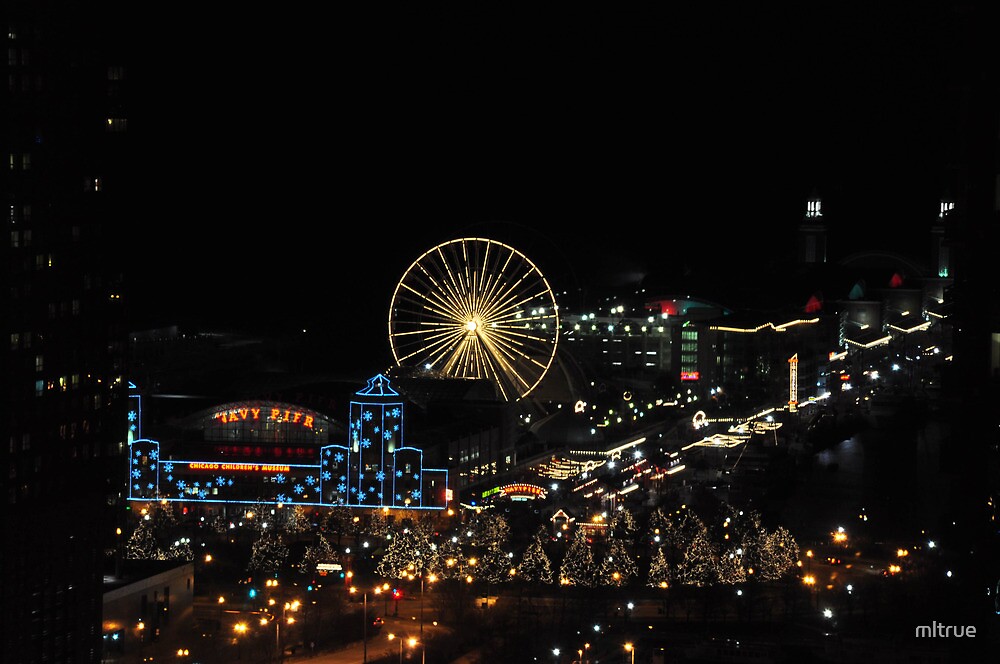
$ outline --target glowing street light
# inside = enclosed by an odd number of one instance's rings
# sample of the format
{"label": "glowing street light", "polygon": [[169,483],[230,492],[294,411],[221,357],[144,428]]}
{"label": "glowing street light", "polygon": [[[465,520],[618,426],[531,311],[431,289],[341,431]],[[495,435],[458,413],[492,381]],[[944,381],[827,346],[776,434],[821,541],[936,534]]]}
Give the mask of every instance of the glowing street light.
{"label": "glowing street light", "polygon": [[625,650],[631,654],[631,664],[634,664],[635,660],[635,649],[633,644],[630,642],[624,645]]}

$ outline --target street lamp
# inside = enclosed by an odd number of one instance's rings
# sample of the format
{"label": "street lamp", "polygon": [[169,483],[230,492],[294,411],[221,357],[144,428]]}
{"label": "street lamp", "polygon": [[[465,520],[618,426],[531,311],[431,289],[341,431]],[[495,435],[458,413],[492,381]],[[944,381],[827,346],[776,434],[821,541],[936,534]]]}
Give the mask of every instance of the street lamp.
{"label": "street lamp", "polygon": [[624,646],[625,650],[631,654],[631,664],[635,664],[635,649],[633,643],[626,643]]}
{"label": "street lamp", "polygon": [[[404,639],[402,637],[398,637],[393,633],[389,633],[388,638],[390,641],[396,638],[399,638],[400,647],[399,654],[399,660],[400,664],[404,663],[403,662],[403,643]],[[417,638],[412,637],[408,639],[408,644],[412,649],[417,643]]]}
{"label": "street lamp", "polygon": [[[368,622],[367,605],[367,590],[363,594],[363,663],[367,664],[367,626]],[[349,592],[354,595],[357,591],[357,588],[351,585]],[[374,587],[374,594],[380,594],[382,590],[380,587]]]}
{"label": "street lamp", "polygon": [[[424,574],[421,574],[420,613],[420,632],[419,637],[422,648],[422,662],[426,662],[426,646],[423,633],[424,617]],[[426,579],[431,583],[435,582],[437,579],[436,575],[432,574]]]}

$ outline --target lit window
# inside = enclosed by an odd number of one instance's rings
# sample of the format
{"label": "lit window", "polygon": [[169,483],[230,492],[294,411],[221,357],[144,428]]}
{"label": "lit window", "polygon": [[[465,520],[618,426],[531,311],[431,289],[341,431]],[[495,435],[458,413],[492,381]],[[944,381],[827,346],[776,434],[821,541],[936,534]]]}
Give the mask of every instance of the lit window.
{"label": "lit window", "polygon": [[44,367],[44,360],[43,355],[39,354],[40,355],[36,355],[35,362],[35,366],[36,372],[43,371]]}

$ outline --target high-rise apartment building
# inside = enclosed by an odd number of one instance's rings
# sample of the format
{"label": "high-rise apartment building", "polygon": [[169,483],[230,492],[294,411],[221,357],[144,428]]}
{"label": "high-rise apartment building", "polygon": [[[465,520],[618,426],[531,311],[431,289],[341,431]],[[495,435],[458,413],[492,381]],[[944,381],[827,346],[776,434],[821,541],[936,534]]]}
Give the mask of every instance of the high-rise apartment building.
{"label": "high-rise apartment building", "polygon": [[9,0],[0,6],[0,33],[4,46],[0,91],[2,180],[0,191],[5,232],[0,243],[5,279],[0,289],[4,393],[0,447],[3,511],[2,599],[2,659],[6,662],[98,662],[101,655],[101,612],[103,570],[108,551],[114,551],[114,503],[122,490],[119,467],[125,468],[124,375],[125,331],[121,293],[124,258],[116,248],[126,184],[121,176],[128,132],[125,95],[128,78],[113,5],[42,0]]}

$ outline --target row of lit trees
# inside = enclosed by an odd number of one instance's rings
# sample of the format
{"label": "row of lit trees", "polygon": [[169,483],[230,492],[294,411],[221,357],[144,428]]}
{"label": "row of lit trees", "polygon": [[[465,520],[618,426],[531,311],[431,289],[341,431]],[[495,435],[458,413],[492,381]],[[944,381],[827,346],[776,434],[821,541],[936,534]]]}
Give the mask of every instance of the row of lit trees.
{"label": "row of lit trees", "polygon": [[[766,529],[759,514],[725,505],[707,520],[686,505],[671,511],[659,508],[651,512],[643,538],[638,523],[629,509],[621,508],[608,515],[602,537],[588,536],[586,528],[578,526],[562,541],[554,539],[546,525],[538,525],[518,556],[507,519],[495,510],[482,510],[463,522],[456,519],[443,529],[432,517],[410,517],[391,523],[382,510],[373,510],[362,518],[355,510],[335,507],[322,517],[317,534],[297,564],[302,571],[314,570],[319,562],[337,562],[344,537],[351,544],[369,540],[376,559],[375,573],[382,578],[403,578],[431,573],[442,579],[473,579],[490,584],[501,584],[514,580],[571,586],[627,586],[641,581],[650,586],[736,584],[750,580],[773,581],[795,569],[800,552],[793,536],[784,528]],[[296,536],[310,529],[310,521],[302,507],[277,508],[263,503],[248,507],[238,524],[251,529],[254,539],[246,569],[274,573],[286,568],[289,549],[285,537]],[[185,537],[176,537],[177,525],[170,503],[148,505],[127,543],[128,558],[182,558],[190,560],[193,555]]]}

